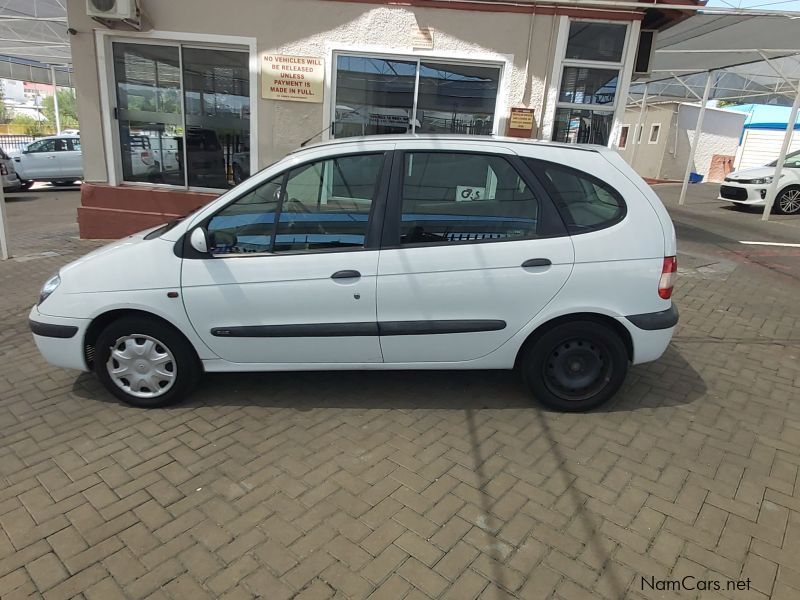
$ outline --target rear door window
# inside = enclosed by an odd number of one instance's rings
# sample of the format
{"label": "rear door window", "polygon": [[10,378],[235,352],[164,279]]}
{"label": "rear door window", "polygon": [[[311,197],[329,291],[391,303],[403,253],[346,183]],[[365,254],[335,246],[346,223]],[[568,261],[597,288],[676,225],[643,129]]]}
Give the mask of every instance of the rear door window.
{"label": "rear door window", "polygon": [[405,152],[401,197],[400,245],[427,244],[455,244],[467,242],[499,241],[537,237],[540,231],[540,200],[508,160],[496,155],[448,152]]}
{"label": "rear door window", "polygon": [[621,221],[626,213],[626,205],[620,193],[607,183],[587,173],[562,165],[531,159],[525,159],[527,163],[537,174],[553,200],[566,224],[568,231],[572,234],[589,232],[609,227]]}

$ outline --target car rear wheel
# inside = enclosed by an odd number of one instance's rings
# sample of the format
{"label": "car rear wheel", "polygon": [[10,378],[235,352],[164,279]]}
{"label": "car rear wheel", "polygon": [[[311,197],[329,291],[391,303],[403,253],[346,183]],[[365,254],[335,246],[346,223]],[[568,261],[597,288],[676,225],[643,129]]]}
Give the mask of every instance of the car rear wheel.
{"label": "car rear wheel", "polygon": [[793,186],[785,189],[779,194],[775,202],[774,208],[776,213],[788,215],[800,213],[800,186]]}
{"label": "car rear wheel", "polygon": [[523,353],[519,365],[524,381],[537,401],[548,407],[559,411],[574,412],[588,411],[606,402],[618,391],[625,379],[629,362],[627,350],[623,341],[617,333],[606,325],[592,321],[575,321],[558,325],[547,331],[532,343]]}
{"label": "car rear wheel", "polygon": [[122,401],[134,406],[147,408],[158,407],[177,402],[186,396],[197,382],[201,374],[199,361],[191,345],[177,330],[154,319],[136,316],[121,318],[107,326],[99,335],[95,347],[94,369],[99,379],[110,392]]}

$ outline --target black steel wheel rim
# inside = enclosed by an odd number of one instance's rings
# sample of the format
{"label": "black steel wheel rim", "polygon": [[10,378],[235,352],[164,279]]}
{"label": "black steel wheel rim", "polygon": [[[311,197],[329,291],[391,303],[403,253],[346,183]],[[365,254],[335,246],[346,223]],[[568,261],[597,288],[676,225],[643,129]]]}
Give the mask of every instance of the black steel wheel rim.
{"label": "black steel wheel rim", "polygon": [[591,398],[604,389],[610,380],[613,368],[609,352],[605,345],[595,340],[578,337],[561,342],[549,352],[543,364],[544,380],[549,391],[563,400],[572,401],[581,401]]}

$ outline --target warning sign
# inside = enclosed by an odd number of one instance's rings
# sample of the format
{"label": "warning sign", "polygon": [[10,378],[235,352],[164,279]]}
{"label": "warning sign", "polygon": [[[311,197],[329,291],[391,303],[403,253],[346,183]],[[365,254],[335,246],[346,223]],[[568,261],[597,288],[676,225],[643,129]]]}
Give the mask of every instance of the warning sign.
{"label": "warning sign", "polygon": [[267,99],[319,103],[323,102],[324,78],[325,74],[324,59],[312,57],[277,55],[270,54],[262,57],[262,98]]}

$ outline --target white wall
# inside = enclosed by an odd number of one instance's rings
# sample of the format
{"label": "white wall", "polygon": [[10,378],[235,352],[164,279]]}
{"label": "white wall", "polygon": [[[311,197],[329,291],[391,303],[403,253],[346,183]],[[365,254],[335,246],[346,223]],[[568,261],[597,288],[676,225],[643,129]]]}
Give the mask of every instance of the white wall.
{"label": "white wall", "polygon": [[[641,177],[660,178],[663,158],[670,144],[673,135],[672,128],[674,114],[677,104],[668,104],[664,105],[651,105],[646,108],[640,144],[636,140],[637,136],[635,132],[640,113],[639,107],[627,108],[622,121],[622,126],[629,125],[629,133],[626,148],[617,150],[620,154],[634,169]],[[660,125],[657,143],[650,143],[650,136],[652,128],[656,124]]]}
{"label": "white wall", "polygon": [[[736,163],[736,170],[763,166],[778,159],[785,134],[785,130],[762,129],[747,129],[744,134]],[[800,131],[794,131],[788,153],[800,150]]]}
{"label": "white wall", "polygon": [[[720,109],[706,108],[703,127],[691,171],[707,176],[713,155],[736,156],[746,114]],[[681,104],[679,108],[677,128],[677,150],[674,155],[670,152],[665,153],[661,171],[663,179],[683,179],[690,152],[690,146],[695,135],[695,130],[700,107],[692,104]]]}

